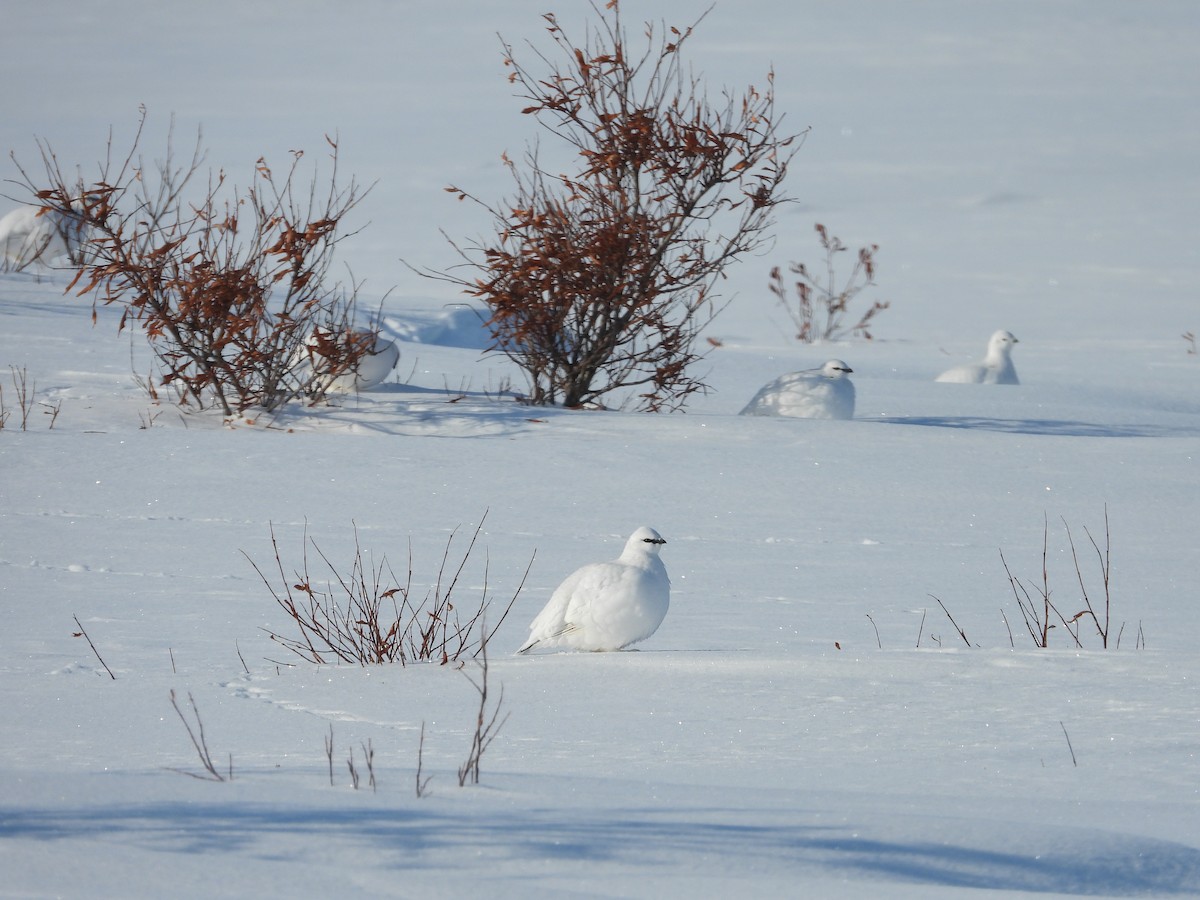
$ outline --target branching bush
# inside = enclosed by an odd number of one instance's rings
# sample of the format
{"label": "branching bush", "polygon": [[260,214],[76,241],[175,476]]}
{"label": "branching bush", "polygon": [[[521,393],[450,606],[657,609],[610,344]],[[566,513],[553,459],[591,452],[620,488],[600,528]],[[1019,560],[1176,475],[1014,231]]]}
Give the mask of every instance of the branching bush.
{"label": "branching bush", "polygon": [[[341,232],[343,220],[366,194],[352,181],[345,187],[338,185],[338,143],[327,136],[333,167],[326,186],[301,184],[299,170],[303,152],[293,151],[291,165],[279,176],[260,157],[247,190],[228,185],[224,172],[210,173],[205,187],[194,189],[204,160],[199,133],[190,159],[180,164],[169,136],[165,158],[148,167],[138,155],[146,116],[144,108],[129,153],[115,157],[111,137],[98,179],[90,184],[65,176],[49,144],[39,140],[45,177],[35,180],[22,168],[24,182],[46,214],[74,216],[90,239],[70,288],[93,298],[93,321],[97,304],[121,305],[120,329],[134,322],[144,328],[160,370],[160,384],[175,390],[180,405],[218,409],[228,416],[256,406],[268,410],[309,395],[309,380],[302,375],[305,342],[314,334],[351,333],[357,285],[327,284],[334,248],[348,235]],[[351,371],[367,348],[366,342],[330,340],[321,350],[329,370]]]}
{"label": "branching bush", "polygon": [[[1063,520],[1080,595],[1065,614],[1051,597],[1048,561],[1048,523],[1044,522],[1042,557],[1040,581],[1023,581],[1014,576],[1001,550],[1001,560],[1027,630],[1037,647],[1049,647],[1050,632],[1061,625],[1069,635],[1075,647],[1083,647],[1081,632],[1082,624],[1090,621],[1104,649],[1110,647],[1111,625],[1111,542],[1108,515],[1105,507],[1105,544],[1103,550],[1086,526],[1084,531],[1096,555],[1100,582],[1099,594],[1095,589],[1089,592],[1070,526]],[[1123,623],[1114,639],[1114,646],[1119,647],[1124,628]],[[1138,646],[1144,641],[1139,627]]]}
{"label": "branching bush", "polygon": [[887,301],[875,301],[852,327],[844,324],[849,305],[859,293],[875,283],[875,256],[879,246],[871,245],[859,249],[856,262],[847,278],[839,285],[835,264],[838,255],[849,249],[835,236],[830,235],[824,225],[818,223],[815,227],[824,254],[823,271],[815,274],[802,263],[789,263],[789,271],[797,277],[792,286],[796,298],[791,299],[780,267],[771,269],[769,288],[791,317],[797,330],[796,337],[806,343],[836,339],[848,332],[870,340],[873,336],[869,330],[875,315],[891,306]]}
{"label": "branching bush", "polygon": [[488,305],[491,350],[506,355],[523,370],[529,383],[528,402],[541,405],[601,405],[601,398],[620,389],[643,410],[675,409],[707,386],[690,371],[703,354],[696,346],[700,332],[720,310],[713,289],[730,262],[762,245],[776,206],[787,199],[781,188],[798,136],[781,136],[774,108],[773,73],[768,72],[765,91],[750,87],[740,97],[725,91],[721,103],[709,103],[700,80],[684,67],[679,54],[695,28],[645,29],[646,47],[640,52],[630,45],[616,0],[601,10],[591,5],[600,20],[580,42],[569,36],[552,13],[544,17],[559,60],[532,51],[549,72],[536,71],[519,61],[509,43],[502,44],[510,79],[539,125],[566,145],[577,166],[570,175],[542,164],[536,144],[519,163],[503,156],[516,185],[512,197],[494,206],[455,186],[447,190],[484,208],[494,221],[495,238],[467,248],[452,242],[470,274],[424,273],[451,282]]}
{"label": "branching bush", "polygon": [[[337,662],[365,665],[430,661],[445,664],[478,656],[488,638],[500,627],[524,586],[524,577],[493,628],[487,629],[483,618],[490,607],[486,565],[482,598],[473,606],[459,602],[454,593],[484,525],[481,519],[457,565],[449,562],[456,531],[448,540],[434,586],[420,599],[414,590],[411,548],[407,576],[399,580],[384,556],[377,565],[364,557],[355,528],[355,550],[348,568],[338,568],[304,531],[301,567],[288,577],[272,527],[271,536],[279,584],[274,582],[242,551],[299,633],[294,638],[267,629],[271,639],[307,661],[318,664]],[[309,548],[324,567],[324,582],[310,569]]]}

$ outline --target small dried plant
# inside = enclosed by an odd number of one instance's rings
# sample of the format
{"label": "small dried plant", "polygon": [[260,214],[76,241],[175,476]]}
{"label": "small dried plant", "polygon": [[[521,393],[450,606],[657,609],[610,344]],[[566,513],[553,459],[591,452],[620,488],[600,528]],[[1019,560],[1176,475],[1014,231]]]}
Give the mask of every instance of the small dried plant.
{"label": "small dried plant", "polygon": [[[271,639],[311,663],[339,662],[365,665],[429,661],[445,664],[479,655],[488,639],[503,622],[524,585],[524,577],[492,630],[483,621],[490,604],[485,563],[483,597],[473,606],[459,602],[455,592],[482,529],[486,514],[477,526],[458,564],[449,561],[457,530],[449,536],[434,586],[421,598],[414,592],[411,545],[406,578],[399,579],[384,556],[376,565],[363,552],[354,528],[354,553],[347,569],[337,567],[304,530],[301,567],[288,577],[272,526],[271,537],[279,583],[275,583],[242,551],[299,632],[295,637],[268,630]],[[310,548],[325,569],[323,583],[312,569]]]}
{"label": "small dried plant", "polygon": [[[1063,613],[1051,595],[1048,560],[1048,521],[1044,521],[1040,582],[1025,582],[1013,575],[1002,551],[1001,560],[1027,630],[1037,647],[1048,648],[1050,632],[1061,626],[1069,635],[1075,647],[1082,648],[1081,624],[1091,622],[1103,648],[1109,649],[1111,637],[1113,646],[1119,648],[1124,624],[1113,639],[1111,635],[1111,536],[1107,507],[1104,508],[1105,542],[1103,550],[1086,526],[1084,531],[1096,555],[1100,581],[1100,593],[1089,592],[1070,526],[1063,520],[1080,595],[1073,614]],[[1142,646],[1143,640],[1139,627],[1138,646]]]}
{"label": "small dried plant", "polygon": [[198,773],[176,768],[169,770],[198,779],[222,782],[233,780],[233,772],[232,757],[229,758],[228,768],[224,774],[217,767],[208,748],[203,725],[194,697],[189,692],[188,699],[195,721],[194,728],[180,708],[174,690],[170,690],[170,702],[184,726],[205,772]]}
{"label": "small dried plant", "polygon": [[846,326],[845,321],[849,305],[860,292],[875,284],[875,256],[879,246],[871,245],[859,249],[856,262],[848,277],[839,285],[835,265],[837,256],[849,249],[837,236],[830,235],[825,226],[818,223],[815,227],[825,256],[823,273],[814,273],[801,263],[789,263],[789,271],[797,277],[794,285],[795,301],[790,299],[783,273],[779,267],[772,268],[768,287],[783,306],[795,324],[797,339],[805,343],[836,339],[849,332],[869,340],[873,338],[870,328],[875,316],[890,306],[888,301],[875,301],[853,326]]}
{"label": "small dried plant", "polygon": [[[19,414],[20,430],[27,431],[29,418],[35,403],[36,382],[30,382],[26,368],[22,367],[10,366],[10,373]],[[5,413],[4,418],[8,418],[9,414]]]}
{"label": "small dried plant", "polygon": [[489,711],[488,704],[489,698],[487,642],[486,636],[481,645],[480,652],[476,660],[480,670],[480,677],[478,681],[467,675],[479,697],[479,705],[476,722],[468,757],[458,771],[458,782],[461,788],[469,781],[474,784],[478,784],[480,779],[480,766],[482,757],[509,717],[506,713],[503,719],[499,718],[503,702],[503,685],[494,705]]}

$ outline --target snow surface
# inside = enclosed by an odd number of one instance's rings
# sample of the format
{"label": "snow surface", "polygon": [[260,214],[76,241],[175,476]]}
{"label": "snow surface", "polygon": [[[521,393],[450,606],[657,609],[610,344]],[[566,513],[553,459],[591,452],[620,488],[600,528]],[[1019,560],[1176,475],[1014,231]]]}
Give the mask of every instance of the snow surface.
{"label": "snow surface", "polygon": [[[776,248],[731,270],[707,377],[715,390],[678,416],[530,409],[503,399],[517,374],[485,345],[450,286],[420,278],[401,262],[441,269],[455,262],[439,231],[470,240],[487,222],[442,190],[452,182],[487,198],[508,190],[499,152],[518,153],[533,127],[505,82],[496,36],[539,39],[544,3],[116,3],[9,4],[0,33],[5,121],[0,179],[36,161],[35,134],[84,171],[131,132],[139,101],[149,106],[148,157],[174,112],[179,145],[201,124],[212,164],[244,182],[257,158],[306,147],[318,162],[325,132],[339,134],[342,170],[377,186],[358,210],[367,229],[342,245],[343,260],[383,304],[384,335],[404,342],[395,380],[336,406],[230,426],[151,403],[133,381],[148,365],[138,336],[116,336],[117,313],[62,294],[66,278],[31,272],[0,275],[0,382],[14,410],[9,366],[25,367],[38,401],[25,432],[11,416],[0,436],[0,897],[809,896],[813,897],[1190,896],[1200,895],[1200,606],[1196,593],[1200,362],[1179,335],[1197,330],[1200,85],[1194,77],[1200,20],[1193,2],[721,2],[697,32],[690,57],[712,85],[757,83],[770,63],[790,125],[813,128],[789,176],[798,202],[780,216]],[[355,525],[364,551],[403,564],[411,542],[415,581],[432,581],[451,532],[470,530],[488,512],[466,587],[505,603],[536,552],[528,582],[494,641],[490,677],[509,717],[483,759],[480,787],[457,787],[477,713],[474,687],[450,667],[318,667],[289,660],[264,632],[287,624],[245,557],[269,564],[273,525],[286,565],[298,565],[304,528],[333,559],[350,561]],[[565,575],[647,518],[671,538],[672,610],[638,652],[514,657],[526,624]],[[851,246],[879,243],[877,341],[801,347],[765,287],[771,265],[817,259],[816,221]],[[1044,526],[1053,597],[1069,609],[1079,596],[1061,519],[1070,524],[1093,597],[1097,563],[1082,529],[1103,539],[1105,507],[1112,526],[1113,630],[1124,624],[1120,649],[1073,649],[1060,628],[1040,651],[1024,631],[998,552],[1027,583],[1040,584]],[[854,367],[858,404],[854,421],[738,418],[737,410],[761,383],[836,355]],[[1021,385],[1003,390],[932,382],[999,321],[1021,336]],[[197,760],[168,695],[194,696],[215,758],[233,762],[232,783],[196,781]],[[626,2],[626,20],[692,21],[704,4]],[[345,760],[371,742],[379,791],[352,789]],[[413,791],[421,722],[430,796]],[[337,767],[330,787],[323,741],[332,727]],[[117,678],[111,680],[77,630],[76,616]],[[974,646],[966,647],[932,596],[940,598]],[[577,31],[582,3],[561,14]]]}

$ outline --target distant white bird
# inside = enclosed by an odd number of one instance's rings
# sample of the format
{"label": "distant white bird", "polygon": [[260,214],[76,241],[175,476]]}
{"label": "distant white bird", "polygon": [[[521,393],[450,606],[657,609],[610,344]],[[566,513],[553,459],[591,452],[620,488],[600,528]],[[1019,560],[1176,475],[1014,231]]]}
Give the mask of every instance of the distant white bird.
{"label": "distant white bird", "polygon": [[848,377],[853,371],[844,361],[834,359],[826,362],[822,367],[783,375],[761,388],[740,414],[759,416],[780,416],[825,419],[853,419],[855,404],[855,387]]}
{"label": "distant white bird", "polygon": [[[311,368],[310,387],[328,393],[352,393],[373,387],[383,382],[393,370],[399,359],[400,351],[397,343],[369,329],[356,329],[342,334],[335,340],[332,335],[319,328],[317,333],[309,337],[301,351],[300,364]],[[344,350],[349,340],[361,341],[365,349],[353,370],[335,375],[330,373],[330,359]]]}
{"label": "distant white bird", "polygon": [[650,637],[665,618],[669,607],[670,580],[658,552],[665,541],[653,528],[640,527],[629,538],[620,557],[614,561],[585,565],[567,577],[555,591],[544,608],[531,623],[529,639],[517,652],[558,647],[588,651],[611,651],[621,649]]}
{"label": "distant white bird", "polygon": [[85,237],[84,228],[78,219],[58,211],[43,211],[41,207],[26,205],[13,210],[0,219],[0,268],[23,269],[36,261],[45,266],[61,256],[77,261]]}
{"label": "distant white bird", "polygon": [[944,372],[935,378],[935,382],[1018,385],[1019,381],[1010,357],[1013,346],[1018,343],[1018,339],[1008,331],[1001,330],[996,332],[990,337],[985,358],[979,363],[955,367]]}

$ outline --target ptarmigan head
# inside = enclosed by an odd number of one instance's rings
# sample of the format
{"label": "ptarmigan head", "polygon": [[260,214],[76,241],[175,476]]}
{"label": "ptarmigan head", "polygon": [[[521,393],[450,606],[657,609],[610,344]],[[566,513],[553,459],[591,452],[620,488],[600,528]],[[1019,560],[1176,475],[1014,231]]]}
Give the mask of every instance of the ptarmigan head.
{"label": "ptarmigan head", "polygon": [[824,363],[820,370],[820,375],[825,378],[831,380],[836,380],[843,379],[853,372],[849,365],[843,361],[838,359],[833,359]]}
{"label": "ptarmigan head", "polygon": [[633,558],[645,556],[658,557],[661,547],[667,541],[653,528],[641,526],[629,538],[622,554],[622,558]]}
{"label": "ptarmigan head", "polygon": [[1000,330],[994,333],[989,340],[987,354],[987,361],[993,364],[1009,357],[1013,347],[1019,341],[1010,331]]}

